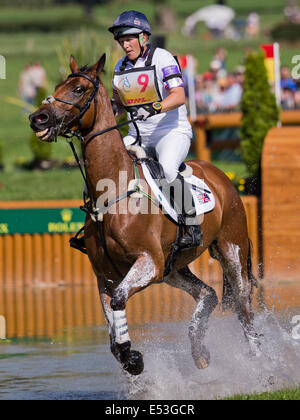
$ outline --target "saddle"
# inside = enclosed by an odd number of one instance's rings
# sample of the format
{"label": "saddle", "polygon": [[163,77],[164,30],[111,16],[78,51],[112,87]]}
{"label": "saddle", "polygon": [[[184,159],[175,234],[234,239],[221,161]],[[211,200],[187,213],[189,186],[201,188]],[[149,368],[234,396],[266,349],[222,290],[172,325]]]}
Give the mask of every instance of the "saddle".
{"label": "saddle", "polygon": [[[150,173],[152,178],[155,179],[160,180],[165,178],[164,171],[162,165],[155,159],[151,157],[148,157],[143,160],[145,162],[148,169]],[[193,169],[189,166],[184,163],[186,162],[182,162],[179,168],[179,172],[181,176],[186,177],[191,176],[193,173]]]}
{"label": "saddle", "polygon": [[[162,184],[167,184],[162,167],[155,157],[147,155],[145,150],[142,147],[134,145],[128,145],[127,150],[138,158],[146,181],[153,192],[159,204],[159,206],[163,208],[166,214],[170,216],[173,221],[180,224],[180,215],[175,209],[174,203],[170,197],[162,193]],[[204,181],[194,176],[192,167],[183,162],[182,162],[179,168],[179,174],[178,176],[185,187],[189,188],[190,192],[192,196],[197,216],[203,219],[203,215],[213,210],[215,205],[215,200],[211,191]]]}

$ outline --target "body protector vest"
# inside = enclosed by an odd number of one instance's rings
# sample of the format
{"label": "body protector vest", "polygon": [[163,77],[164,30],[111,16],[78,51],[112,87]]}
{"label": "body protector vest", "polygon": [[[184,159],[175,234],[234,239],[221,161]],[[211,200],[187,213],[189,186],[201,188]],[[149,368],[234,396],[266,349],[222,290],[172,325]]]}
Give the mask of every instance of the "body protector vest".
{"label": "body protector vest", "polygon": [[[141,67],[125,70],[126,65],[128,61],[127,57],[124,59],[119,72],[115,72],[114,77],[114,84],[123,105],[129,112],[131,107],[136,107],[151,104],[157,101],[162,101],[162,97],[159,88],[155,65],[152,65],[152,61],[155,50],[155,48],[149,46],[150,50],[144,67]],[[182,77],[181,74],[176,74],[168,77]],[[169,78],[167,77],[162,81],[166,82]]]}

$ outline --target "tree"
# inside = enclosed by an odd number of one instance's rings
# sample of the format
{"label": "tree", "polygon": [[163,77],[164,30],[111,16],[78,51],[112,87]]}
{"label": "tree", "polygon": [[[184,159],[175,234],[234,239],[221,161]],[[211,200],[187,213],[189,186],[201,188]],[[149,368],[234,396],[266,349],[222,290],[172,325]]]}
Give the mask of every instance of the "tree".
{"label": "tree", "polygon": [[251,176],[260,180],[261,157],[264,140],[270,128],[276,125],[279,117],[279,112],[274,94],[271,92],[271,88],[267,76],[267,72],[264,63],[264,52],[250,53],[246,59],[246,63],[244,90],[241,107],[242,111],[242,118],[240,134],[241,140],[242,155]]}

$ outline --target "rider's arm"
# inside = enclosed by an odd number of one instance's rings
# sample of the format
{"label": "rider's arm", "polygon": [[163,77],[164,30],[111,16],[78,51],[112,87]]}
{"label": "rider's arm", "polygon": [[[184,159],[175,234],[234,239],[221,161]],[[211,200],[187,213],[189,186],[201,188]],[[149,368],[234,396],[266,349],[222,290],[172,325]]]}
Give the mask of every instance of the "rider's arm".
{"label": "rider's arm", "polygon": [[161,112],[167,112],[176,109],[181,106],[185,104],[185,94],[184,87],[175,87],[170,90],[170,94],[161,102],[162,108]]}

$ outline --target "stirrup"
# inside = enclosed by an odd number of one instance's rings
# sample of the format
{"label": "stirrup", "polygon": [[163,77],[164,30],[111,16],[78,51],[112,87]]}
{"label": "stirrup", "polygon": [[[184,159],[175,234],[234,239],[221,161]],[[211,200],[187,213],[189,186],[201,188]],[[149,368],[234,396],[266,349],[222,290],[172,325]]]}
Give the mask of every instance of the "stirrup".
{"label": "stirrup", "polygon": [[179,239],[178,243],[181,248],[187,248],[203,246],[203,235],[202,230],[200,225],[190,225],[186,226],[186,232],[183,237]]}
{"label": "stirrup", "polygon": [[74,237],[72,237],[69,241],[70,247],[71,247],[80,251],[85,254],[87,254],[87,252],[84,241],[84,237],[83,236],[79,238],[76,236]]}

